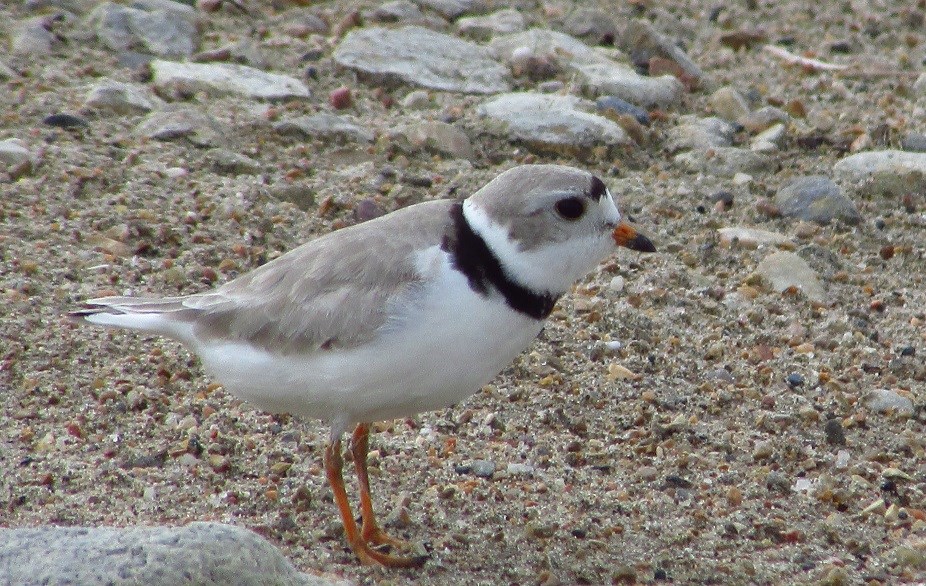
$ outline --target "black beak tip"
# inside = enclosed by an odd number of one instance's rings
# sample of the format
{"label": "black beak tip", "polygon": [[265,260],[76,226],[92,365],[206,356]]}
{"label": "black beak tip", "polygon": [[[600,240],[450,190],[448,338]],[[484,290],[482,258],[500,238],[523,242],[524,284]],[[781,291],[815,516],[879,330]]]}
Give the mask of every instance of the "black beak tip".
{"label": "black beak tip", "polygon": [[628,243],[628,248],[635,251],[649,253],[658,252],[655,246],[649,238],[639,233]]}

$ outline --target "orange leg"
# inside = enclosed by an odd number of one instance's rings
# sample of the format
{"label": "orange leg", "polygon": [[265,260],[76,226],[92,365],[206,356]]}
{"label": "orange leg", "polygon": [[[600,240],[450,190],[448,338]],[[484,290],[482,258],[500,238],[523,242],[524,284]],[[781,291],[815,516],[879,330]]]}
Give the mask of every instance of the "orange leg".
{"label": "orange leg", "polygon": [[403,557],[388,555],[371,548],[362,535],[353,516],[346,492],[342,475],[343,461],[341,454],[341,442],[339,439],[325,446],[324,463],[327,478],[333,492],[335,502],[339,510],[348,543],[361,562],[367,565],[379,564],[390,568],[404,568],[417,567],[423,564],[425,558],[421,556],[409,557]]}
{"label": "orange leg", "polygon": [[355,427],[350,447],[359,484],[362,523],[361,534],[364,541],[376,545],[387,545],[407,550],[410,546],[407,542],[391,537],[382,530],[376,521],[370,493],[367,463],[367,457],[369,445],[369,424],[361,423]]}

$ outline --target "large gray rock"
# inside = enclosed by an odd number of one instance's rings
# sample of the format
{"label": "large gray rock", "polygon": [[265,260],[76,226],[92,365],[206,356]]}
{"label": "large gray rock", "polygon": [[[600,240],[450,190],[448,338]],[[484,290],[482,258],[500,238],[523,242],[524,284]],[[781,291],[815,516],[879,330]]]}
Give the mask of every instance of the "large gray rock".
{"label": "large gray rock", "polygon": [[470,42],[417,26],[408,26],[397,29],[373,27],[356,29],[347,34],[334,51],[333,57],[336,63],[365,75],[376,81],[398,81],[444,91],[480,94],[488,94],[506,91],[510,88],[508,70],[493,59],[485,48]]}
{"label": "large gray rock", "polygon": [[153,586],[185,584],[212,585],[346,586],[345,582],[301,573],[269,542],[249,530],[217,523],[195,522],[182,527],[91,528],[46,526],[35,528],[0,529],[0,568],[3,583],[23,586],[53,584],[79,584],[85,586],[117,584],[142,584]]}
{"label": "large gray rock", "polygon": [[558,65],[575,74],[589,93],[597,95],[613,95],[636,105],[647,107],[651,105],[665,106],[677,102],[683,94],[683,84],[671,76],[651,77],[641,76],[629,66],[611,59],[607,52],[594,49],[577,39],[563,33],[537,28],[493,38],[490,46],[500,58],[513,65],[526,54],[537,60],[545,60]]}
{"label": "large gray rock", "polygon": [[631,142],[625,131],[616,123],[602,116],[588,112],[594,109],[594,103],[575,96],[552,95],[531,93],[512,93],[502,95],[479,106],[478,113],[495,121],[501,133],[508,137],[543,146],[585,148],[600,145],[619,145]]}
{"label": "large gray rock", "polygon": [[861,217],[853,202],[844,195],[841,190],[835,183],[825,176],[807,176],[793,180],[780,189],[775,196],[775,202],[783,215],[816,222],[822,224],[827,224],[836,219],[852,224],[859,223]]}
{"label": "large gray rock", "polygon": [[668,131],[667,147],[670,152],[675,152],[692,149],[704,150],[731,146],[735,133],[735,129],[733,125],[718,117],[711,117],[703,118],[693,115],[684,115],[679,118],[679,124]]}
{"label": "large gray rock", "polygon": [[755,174],[768,170],[771,163],[770,158],[763,154],[736,147],[719,147],[708,149],[697,149],[677,154],[674,160],[685,168],[693,172],[732,177],[738,173]]}
{"label": "large gray rock", "polygon": [[165,94],[191,94],[202,91],[214,96],[233,95],[254,99],[279,100],[298,98],[307,98],[311,95],[308,87],[299,80],[290,76],[268,73],[255,68],[241,65],[221,63],[185,63],[161,60],[156,60],[151,63],[154,85]]}
{"label": "large gray rock", "polygon": [[102,3],[93,10],[89,16],[89,22],[94,29],[101,43],[112,50],[121,51],[136,48],[142,48],[160,57],[180,57],[192,55],[199,43],[199,39],[195,21],[196,13],[191,7],[167,0],[144,0],[134,3],[131,7],[108,2]]}

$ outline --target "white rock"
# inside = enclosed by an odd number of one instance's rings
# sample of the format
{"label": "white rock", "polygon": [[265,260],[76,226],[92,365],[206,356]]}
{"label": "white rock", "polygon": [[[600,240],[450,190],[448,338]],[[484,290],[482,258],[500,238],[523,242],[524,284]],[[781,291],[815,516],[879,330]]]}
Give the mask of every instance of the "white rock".
{"label": "white rock", "polygon": [[877,173],[909,174],[916,171],[926,176],[926,153],[901,151],[897,150],[885,150],[859,153],[846,157],[835,164],[834,170],[838,177],[843,179],[857,182],[867,179]]}
{"label": "white rock", "polygon": [[310,90],[301,81],[293,77],[265,72],[255,68],[236,64],[216,63],[184,63],[161,60],[154,60],[151,64],[154,86],[168,93],[193,93],[202,91],[212,95],[235,95],[256,99],[279,100],[310,97]]}
{"label": "white rock", "polygon": [[751,248],[756,248],[760,246],[779,246],[793,244],[789,238],[781,234],[760,229],[744,227],[726,227],[718,229],[721,245],[729,247],[735,245]]}
{"label": "white rock", "polygon": [[508,70],[493,59],[486,48],[452,36],[416,26],[408,26],[396,29],[369,27],[355,29],[348,33],[335,49],[333,57],[337,64],[377,80],[397,79],[402,82],[439,90],[465,93],[486,94],[508,91],[510,87]]}
{"label": "white rock", "polygon": [[822,301],[825,297],[824,289],[816,274],[806,262],[796,253],[780,251],[771,254],[761,261],[756,270],[756,274],[762,277],[776,291],[780,293],[792,287],[799,289],[808,298],[815,301]]}
{"label": "white rock", "polygon": [[616,145],[627,144],[632,141],[621,127],[609,119],[589,112],[595,108],[593,103],[575,96],[526,93],[503,94],[481,105],[478,109],[478,113],[501,124],[500,132],[508,137],[542,145],[574,147],[590,147],[598,145]]}

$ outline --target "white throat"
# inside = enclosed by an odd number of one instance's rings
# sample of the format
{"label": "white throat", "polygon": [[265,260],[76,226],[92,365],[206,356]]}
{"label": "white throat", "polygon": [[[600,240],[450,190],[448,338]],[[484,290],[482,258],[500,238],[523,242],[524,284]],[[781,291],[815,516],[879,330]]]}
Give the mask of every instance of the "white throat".
{"label": "white throat", "polygon": [[493,221],[486,212],[470,200],[464,200],[463,205],[463,215],[473,231],[484,239],[491,251],[496,255],[509,278],[521,285],[537,293],[548,293],[559,296],[569,291],[574,283],[598,264],[613,248],[613,243],[609,243],[610,238],[603,240],[591,234],[587,237],[538,247],[528,250],[520,249],[517,242],[512,240],[506,227]]}

